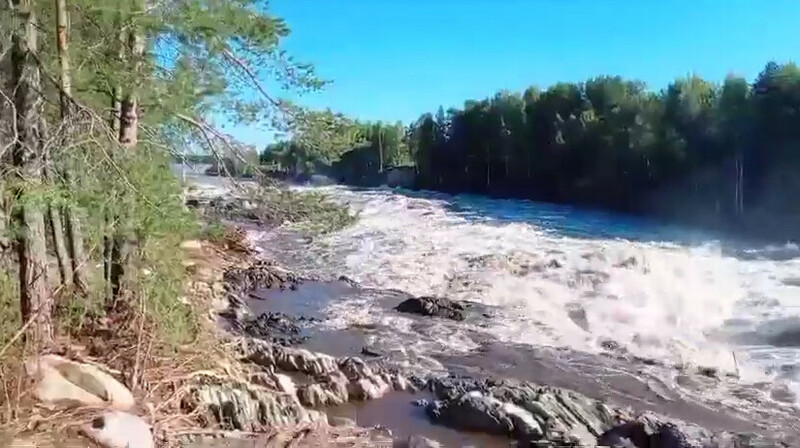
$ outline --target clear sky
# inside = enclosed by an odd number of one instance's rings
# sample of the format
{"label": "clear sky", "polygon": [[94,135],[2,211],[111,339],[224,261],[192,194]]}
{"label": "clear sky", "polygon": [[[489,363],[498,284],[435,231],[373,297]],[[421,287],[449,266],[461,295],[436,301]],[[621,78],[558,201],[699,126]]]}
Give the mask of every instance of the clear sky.
{"label": "clear sky", "polygon": [[[283,47],[299,60],[313,63],[321,77],[334,81],[322,92],[303,96],[299,102],[312,107],[332,109],[363,120],[412,121],[424,112],[434,112],[438,106],[461,106],[466,99],[482,99],[501,89],[520,90],[534,84],[544,88],[558,81],[582,81],[591,76],[610,74],[640,79],[658,90],[675,78],[693,73],[719,82],[730,72],[753,79],[768,60],[800,62],[800,0],[271,0],[269,9],[286,20],[293,31]],[[270,132],[251,127],[234,127],[227,130],[244,141],[262,147],[273,139]]]}

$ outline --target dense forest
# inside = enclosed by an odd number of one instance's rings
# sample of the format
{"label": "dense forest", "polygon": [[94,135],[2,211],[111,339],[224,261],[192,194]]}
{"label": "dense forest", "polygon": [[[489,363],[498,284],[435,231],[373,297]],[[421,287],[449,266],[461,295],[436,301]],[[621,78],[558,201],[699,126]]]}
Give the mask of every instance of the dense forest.
{"label": "dense forest", "polygon": [[719,84],[694,76],[678,79],[660,91],[649,90],[644,83],[615,76],[602,76],[579,83],[558,83],[543,91],[533,86],[521,93],[503,91],[488,99],[466,101],[463,108],[425,114],[404,129],[396,125],[353,123],[353,128],[360,131],[360,144],[350,152],[337,155],[349,171],[382,171],[387,167],[413,159],[417,172],[416,187],[451,192],[465,192],[582,205],[675,218],[714,225],[733,223],[748,225],[768,219],[783,230],[795,226],[800,204],[794,197],[800,193],[800,69],[795,65],[769,62],[753,82],[732,75]]}

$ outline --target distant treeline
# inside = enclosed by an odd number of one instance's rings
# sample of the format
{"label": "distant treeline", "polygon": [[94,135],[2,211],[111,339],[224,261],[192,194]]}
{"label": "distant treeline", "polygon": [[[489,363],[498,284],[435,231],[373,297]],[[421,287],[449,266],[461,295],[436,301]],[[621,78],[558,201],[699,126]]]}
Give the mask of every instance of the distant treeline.
{"label": "distant treeline", "polygon": [[[656,215],[711,224],[738,223],[788,235],[800,227],[800,110],[800,69],[795,65],[770,62],[753,82],[732,75],[719,84],[695,76],[679,79],[659,91],[648,90],[644,83],[615,76],[602,76],[579,83],[558,83],[543,91],[533,86],[522,93],[502,92],[483,100],[466,102],[463,108],[425,114],[409,126],[353,123],[365,131],[356,149],[337,155],[338,172],[348,173],[346,177],[365,178],[390,166],[412,162],[416,167],[416,187],[451,192],[464,192],[592,206],[633,213]],[[298,146],[295,153],[308,151]],[[274,153],[269,147],[266,156]]]}

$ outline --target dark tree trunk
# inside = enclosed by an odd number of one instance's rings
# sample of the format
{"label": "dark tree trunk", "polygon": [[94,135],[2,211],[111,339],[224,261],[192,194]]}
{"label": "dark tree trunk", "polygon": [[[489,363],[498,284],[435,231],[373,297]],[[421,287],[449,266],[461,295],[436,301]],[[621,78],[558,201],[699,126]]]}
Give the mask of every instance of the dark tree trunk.
{"label": "dark tree trunk", "polygon": [[[126,226],[124,215],[118,222],[111,251],[110,277],[111,291],[114,302],[113,307],[127,288],[125,284],[126,275],[131,268],[137,246],[135,238],[135,231]],[[121,146],[128,151],[134,151],[138,143],[139,117],[138,112],[138,95],[136,85],[129,85],[120,104],[120,115],[118,140]],[[144,40],[140,30],[134,25],[128,33],[127,40],[124,44],[125,52],[129,59],[134,77],[138,76],[144,51]]]}
{"label": "dark tree trunk", "polygon": [[[62,216],[58,206],[51,203],[47,206],[46,224],[49,224],[50,236],[52,240],[62,285],[66,288],[72,285],[73,277],[72,267],[70,263],[69,254],[65,242],[62,222]],[[40,150],[44,160],[43,171],[44,181],[49,185],[53,185],[56,181],[53,171],[52,162],[48,156],[47,148],[41,147]],[[47,123],[41,116],[39,122],[40,138],[41,142],[47,141]]]}
{"label": "dark tree trunk", "polygon": [[14,146],[13,161],[20,183],[15,196],[20,199],[15,211],[15,219],[19,229],[17,244],[19,263],[21,309],[24,322],[32,321],[26,333],[26,343],[37,349],[50,344],[52,340],[52,310],[53,302],[48,283],[45,225],[42,209],[35,200],[30,200],[30,191],[35,190],[42,182],[43,159],[41,152],[38,122],[41,112],[40,85],[40,72],[33,55],[37,50],[37,29],[32,0],[13,0],[12,5],[20,19],[20,28],[14,31],[12,47],[12,83],[18,130],[18,139]]}

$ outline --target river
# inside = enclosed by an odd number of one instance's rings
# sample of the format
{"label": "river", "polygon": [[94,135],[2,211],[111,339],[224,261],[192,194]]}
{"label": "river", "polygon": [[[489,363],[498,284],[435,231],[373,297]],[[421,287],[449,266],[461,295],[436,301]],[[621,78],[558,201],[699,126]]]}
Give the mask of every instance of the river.
{"label": "river", "polygon": [[[800,377],[800,249],[793,244],[755,245],[728,240],[710,233],[656,223],[644,219],[535,202],[396,190],[317,187],[359,214],[358,222],[346,229],[314,240],[293,238],[290,233],[261,233],[261,244],[292,268],[329,276],[347,275],[373,293],[337,293],[335,299],[314,301],[327,332],[369,327],[365,340],[399,362],[434,369],[457,364],[486,371],[507,372],[585,391],[608,387],[625,401],[664,405],[678,401],[725,408],[743,415],[754,412],[771,421],[777,413],[791,419],[797,412]],[[421,320],[387,309],[387,297],[393,290],[414,295],[435,295],[478,303],[489,311],[486,319],[457,323],[435,319]],[[568,369],[575,380],[562,376]],[[703,419],[690,412],[686,418]]]}
{"label": "river", "polygon": [[[304,312],[322,318],[317,332],[334,336],[318,338],[319,347],[335,351],[344,340],[357,350],[362,343],[378,349],[396,364],[432,370],[460,368],[533,380],[656,410],[672,409],[674,416],[727,429],[745,430],[720,417],[720,410],[765,428],[778,420],[795,425],[800,391],[800,248],[792,243],[766,245],[733,240],[710,232],[666,225],[635,217],[536,202],[386,189],[359,189],[336,187],[293,187],[324,192],[359,215],[354,226],[312,240],[289,230],[253,232],[270,257],[293,269],[330,278],[346,275],[367,289],[308,287]],[[395,312],[390,308],[408,294],[441,296],[474,302],[487,309],[486,318],[455,322],[438,319],[423,319]],[[191,173],[192,182],[220,187],[224,181]],[[298,311],[298,299],[288,307]]]}

